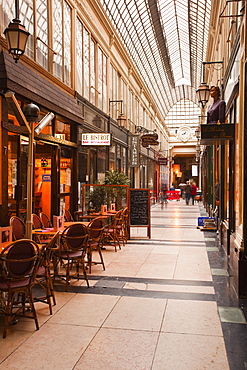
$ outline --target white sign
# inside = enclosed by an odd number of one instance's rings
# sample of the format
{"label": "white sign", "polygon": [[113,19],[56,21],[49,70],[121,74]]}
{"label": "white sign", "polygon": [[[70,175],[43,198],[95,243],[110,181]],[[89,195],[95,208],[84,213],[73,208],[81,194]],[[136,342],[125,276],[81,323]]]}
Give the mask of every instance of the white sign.
{"label": "white sign", "polygon": [[103,145],[110,146],[111,144],[111,134],[103,133],[83,133],[82,136],[82,141],[81,145]]}
{"label": "white sign", "polygon": [[192,165],[192,176],[198,176],[198,165]]}

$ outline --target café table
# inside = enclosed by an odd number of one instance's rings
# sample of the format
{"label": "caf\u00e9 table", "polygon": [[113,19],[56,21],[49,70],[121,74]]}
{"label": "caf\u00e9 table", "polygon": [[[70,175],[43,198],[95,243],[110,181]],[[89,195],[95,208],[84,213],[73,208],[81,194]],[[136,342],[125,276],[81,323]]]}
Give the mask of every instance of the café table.
{"label": "caf\u00e9 table", "polygon": [[79,215],[79,217],[80,219],[91,220],[95,219],[97,217],[101,217],[105,219],[109,218],[110,217],[115,216],[115,213],[110,213],[110,212],[105,214],[95,213],[87,215]]}
{"label": "caf\u00e9 table", "polygon": [[[55,235],[58,230],[59,229],[51,228],[48,228],[44,229],[33,229],[32,232],[33,235],[39,235],[50,236]],[[90,223],[88,222],[80,222],[76,221],[74,222],[64,222],[64,226],[63,230],[62,227],[60,230],[61,232],[66,228],[74,224],[80,223],[78,224],[84,224],[86,226]]]}
{"label": "caf\u00e9 table", "polygon": [[0,245],[0,254],[4,249],[4,248],[8,246],[8,245],[12,243],[13,242],[7,241],[6,242],[2,242]]}
{"label": "caf\u00e9 table", "polygon": [[66,228],[72,225],[77,224],[82,224],[86,226],[87,227],[89,223],[90,222],[82,221],[83,222],[78,221],[75,221],[71,222],[64,222],[64,228]]}

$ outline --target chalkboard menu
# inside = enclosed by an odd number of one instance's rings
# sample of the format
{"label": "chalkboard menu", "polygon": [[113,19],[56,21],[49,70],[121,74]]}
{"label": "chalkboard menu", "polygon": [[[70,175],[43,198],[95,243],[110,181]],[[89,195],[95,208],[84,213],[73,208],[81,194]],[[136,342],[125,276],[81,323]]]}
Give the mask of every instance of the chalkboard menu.
{"label": "chalkboard menu", "polygon": [[133,226],[149,226],[150,224],[150,219],[149,221],[150,214],[149,210],[150,206],[150,190],[148,189],[130,189],[130,225]]}

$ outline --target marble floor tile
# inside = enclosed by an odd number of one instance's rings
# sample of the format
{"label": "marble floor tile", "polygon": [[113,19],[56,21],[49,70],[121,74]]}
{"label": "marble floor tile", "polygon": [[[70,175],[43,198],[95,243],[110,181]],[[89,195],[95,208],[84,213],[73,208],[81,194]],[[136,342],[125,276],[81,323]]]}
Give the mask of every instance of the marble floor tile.
{"label": "marble floor tile", "polygon": [[164,311],[165,312],[166,300],[162,299],[142,298],[136,297],[121,297],[113,309],[104,323],[102,327],[114,328],[127,329],[138,330],[159,331],[160,329]]}
{"label": "marble floor tile", "polygon": [[152,370],[169,370],[173,369],[186,370],[203,370],[201,369],[210,370],[208,369],[217,370],[229,370],[229,367],[226,354],[224,342],[222,337],[194,335],[179,333],[161,333],[155,355]]}
{"label": "marble floor tile", "polygon": [[[173,255],[177,255],[179,252],[180,247],[175,245],[162,245],[162,247],[160,246],[155,246],[152,251],[152,253],[155,253],[168,255],[172,254]],[[168,241],[167,244],[169,244]]]}
{"label": "marble floor tile", "polygon": [[123,276],[128,277],[135,276],[139,270],[142,265],[137,263],[133,264],[116,262],[112,262],[107,268],[105,271],[100,272],[101,277],[102,276],[106,275],[107,276]]}
{"label": "marble floor tile", "polygon": [[[27,324],[22,322],[21,324],[19,321],[18,325],[14,325],[7,330],[7,336],[6,338],[2,338],[3,326],[2,320],[1,319],[0,329],[0,368],[4,369],[4,368],[1,364],[5,359],[9,356],[19,347],[31,336],[32,336],[36,329],[35,326],[34,322],[30,323]],[[28,324],[33,324],[31,325]]]}
{"label": "marble floor tile", "polygon": [[78,325],[93,326],[100,327],[112,310],[116,304],[120,297],[115,296],[97,295],[78,294],[66,304],[67,305],[60,310],[50,318],[49,323],[54,324],[63,324]]}
{"label": "marble floor tile", "polygon": [[246,324],[246,320],[242,310],[240,308],[236,307],[218,307],[221,322],[228,322],[235,323]]}
{"label": "marble floor tile", "polygon": [[171,292],[179,292],[207,294],[215,294],[214,287],[208,286],[186,285],[180,285],[170,284],[172,285],[165,284],[139,283],[130,282],[125,284],[123,288],[126,289],[146,290],[149,291]]}
{"label": "marble floor tile", "polygon": [[182,247],[180,251],[177,262],[176,270],[174,276],[175,279],[182,279],[201,280],[212,281],[212,276],[208,260],[207,254],[205,248],[200,248],[192,247],[194,248],[186,247]]}
{"label": "marble floor tile", "polygon": [[[147,238],[147,228],[131,227],[131,240],[116,253],[112,246],[108,246],[102,251],[106,270],[100,265],[92,265],[92,275],[88,274],[91,289],[87,293],[85,280],[74,280],[66,293],[64,282],[56,281],[55,285],[57,305],[53,307],[53,315],[49,314],[48,306],[42,303],[35,303],[40,326],[40,330],[36,332],[33,320],[21,319],[9,331],[6,339],[0,338],[0,369],[91,370],[206,370],[229,370],[221,325],[220,316],[224,325],[240,325],[242,310],[234,311],[222,304],[218,312],[214,282],[211,274],[222,275],[224,271],[210,268],[208,257],[216,250],[211,235],[202,232],[196,228],[199,216],[204,209],[200,205],[186,206],[185,201],[171,202],[162,211],[159,204],[151,207],[151,239]],[[4,322],[0,316],[0,334]],[[206,248],[207,237],[210,239],[210,247]],[[225,274],[220,278],[227,279]]]}
{"label": "marble floor tile", "polygon": [[146,370],[151,369],[153,358],[158,337],[158,333],[154,332],[102,328],[97,334],[74,368],[74,370],[87,370],[85,369],[100,370],[104,369],[111,370]]}
{"label": "marble floor tile", "polygon": [[31,336],[19,347],[5,361],[1,363],[0,368],[5,369],[18,370],[23,369],[27,370],[40,369],[63,370],[68,370],[72,369],[91,341],[97,332],[98,328],[58,324],[54,325],[47,323],[46,326],[41,327],[39,331],[36,332]]}
{"label": "marble floor tile", "polygon": [[135,277],[144,278],[155,278],[168,279],[172,279],[174,276],[175,267],[175,263],[168,266],[162,265],[156,265],[145,263],[147,264],[142,265],[139,270],[136,274]]}
{"label": "marble floor tile", "polygon": [[168,300],[163,323],[162,327],[162,331],[167,332],[195,334],[205,335],[222,336],[222,332],[221,325],[217,309],[217,303],[209,301],[207,302],[203,301],[177,300]]}
{"label": "marble floor tile", "polygon": [[150,252],[145,252],[141,253],[140,251],[136,250],[135,251],[131,250],[126,250],[125,248],[125,251],[120,255],[118,255],[114,261],[118,263],[120,262],[121,263],[127,262],[129,264],[136,263],[141,264],[145,262],[149,256],[150,254]]}
{"label": "marble floor tile", "polygon": [[175,265],[177,260],[177,255],[172,255],[168,254],[168,255],[160,253],[152,253],[154,252],[150,253],[146,261],[149,264],[162,265],[166,266],[172,264],[170,265]]}

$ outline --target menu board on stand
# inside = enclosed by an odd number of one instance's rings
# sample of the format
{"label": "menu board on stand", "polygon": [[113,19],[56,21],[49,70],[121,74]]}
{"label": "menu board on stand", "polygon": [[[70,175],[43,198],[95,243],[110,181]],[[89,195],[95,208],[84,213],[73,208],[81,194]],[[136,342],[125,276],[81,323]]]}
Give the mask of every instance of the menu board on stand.
{"label": "menu board on stand", "polygon": [[129,189],[129,199],[130,221],[130,227],[146,227],[147,229],[147,235],[150,240],[151,236],[151,232],[150,211],[150,189],[142,189],[138,188],[140,189]]}

